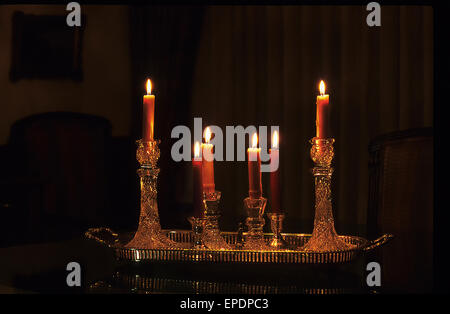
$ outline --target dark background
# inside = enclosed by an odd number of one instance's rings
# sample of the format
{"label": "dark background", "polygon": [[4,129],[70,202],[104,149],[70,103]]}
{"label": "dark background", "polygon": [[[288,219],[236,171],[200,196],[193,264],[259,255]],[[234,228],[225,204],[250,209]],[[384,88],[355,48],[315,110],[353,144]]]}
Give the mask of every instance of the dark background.
{"label": "dark background", "polygon": [[[309,139],[315,135],[315,100],[320,79],[325,79],[332,107],[332,126],[336,150],[333,192],[334,211],[337,233],[368,236],[369,180],[369,142],[378,136],[398,131],[433,127],[433,61],[433,8],[428,6],[382,6],[382,27],[368,27],[366,6],[82,6],[85,22],[82,43],[82,81],[65,76],[59,79],[27,79],[11,82],[9,74],[14,52],[12,18],[15,11],[38,15],[66,15],[65,6],[39,6],[0,5],[0,143],[2,227],[1,246],[59,240],[79,235],[90,226],[107,226],[119,230],[135,230],[139,212],[139,195],[134,141],[140,138],[142,97],[146,78],[152,78],[156,100],[155,137],[162,140],[158,198],[162,226],[166,228],[190,228],[186,219],[192,208],[192,176],[190,162],[175,163],[170,156],[171,145],[177,140],[170,137],[171,131],[177,125],[193,126],[193,117],[203,117],[203,127],[211,124],[223,127],[230,125],[279,125],[284,209],[286,214],[285,231],[311,233],[313,224],[313,181],[310,172]],[[216,189],[222,192],[222,230],[234,231],[245,216],[241,203],[248,190],[246,162],[215,162]],[[412,215],[423,221],[423,232],[432,237],[432,205]],[[431,274],[431,243],[427,243],[426,270]],[[431,284],[429,275],[418,289],[427,291]],[[268,195],[268,176],[263,174],[263,192]],[[404,226],[408,223],[398,217],[397,226]]]}

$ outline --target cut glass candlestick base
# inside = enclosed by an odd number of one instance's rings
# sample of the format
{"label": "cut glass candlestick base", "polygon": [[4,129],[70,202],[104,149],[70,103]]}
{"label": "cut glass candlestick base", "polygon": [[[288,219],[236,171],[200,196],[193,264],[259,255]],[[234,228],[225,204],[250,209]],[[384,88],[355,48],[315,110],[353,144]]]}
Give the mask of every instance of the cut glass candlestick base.
{"label": "cut glass candlestick base", "polygon": [[248,228],[247,235],[245,239],[245,242],[242,248],[244,250],[272,250],[273,248],[265,241],[263,233],[263,228],[265,224],[264,216],[264,212],[267,201],[268,200],[262,197],[258,198],[252,198],[248,197],[244,200],[244,204],[247,214],[246,224]]}
{"label": "cut glass candlestick base", "polygon": [[191,224],[194,237],[193,246],[193,248],[198,249],[202,249],[206,248],[204,244],[203,243],[203,236],[204,232],[205,220],[204,218],[193,217],[189,217],[188,219]]}
{"label": "cut glass candlestick base", "polygon": [[278,250],[283,249],[287,249],[290,247],[287,243],[283,238],[281,234],[282,230],[282,223],[284,218],[284,214],[278,213],[267,213],[268,218],[269,217],[271,224],[271,230],[273,234],[272,238],[269,243],[269,246],[273,248]]}
{"label": "cut glass candlestick base", "polygon": [[162,232],[160,224],[157,200],[157,181],[159,169],[156,165],[160,155],[160,152],[158,147],[159,141],[145,141],[141,139],[137,141],[137,151],[136,156],[141,167],[137,170],[140,180],[140,188],[141,192],[140,207],[140,215],[138,228],[132,240],[126,244],[127,248],[151,249],[168,248],[177,248],[181,245],[171,240]]}
{"label": "cut glass candlestick base", "polygon": [[310,142],[312,145],[310,153],[315,166],[312,170],[315,184],[315,210],[314,227],[312,235],[309,241],[301,248],[306,251],[322,252],[329,251],[338,251],[350,249],[352,245],[341,240],[335,231],[333,214],[332,209],[331,186],[331,179],[333,171],[331,164],[334,154],[334,150],[333,146],[334,142],[333,138],[326,139],[324,138],[313,138]]}
{"label": "cut glass candlestick base", "polygon": [[224,250],[231,249],[231,247],[224,239],[220,234],[219,223],[219,219],[221,215],[220,211],[219,206],[221,195],[221,191],[216,191],[208,193],[204,193],[203,199],[205,210],[205,221],[204,230],[202,238],[203,244],[209,249],[220,250]]}

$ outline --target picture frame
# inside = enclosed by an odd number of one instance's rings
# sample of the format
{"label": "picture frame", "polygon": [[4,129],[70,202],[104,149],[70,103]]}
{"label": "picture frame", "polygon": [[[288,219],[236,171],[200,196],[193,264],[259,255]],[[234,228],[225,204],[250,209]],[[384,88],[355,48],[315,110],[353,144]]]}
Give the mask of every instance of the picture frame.
{"label": "picture frame", "polygon": [[85,17],[82,16],[83,22],[81,27],[72,27],[67,25],[66,19],[66,15],[41,15],[25,14],[19,11],[13,13],[12,24],[12,56],[10,72],[10,80],[14,82],[23,79],[68,79],[80,82],[83,78],[82,61],[82,39],[85,21]]}

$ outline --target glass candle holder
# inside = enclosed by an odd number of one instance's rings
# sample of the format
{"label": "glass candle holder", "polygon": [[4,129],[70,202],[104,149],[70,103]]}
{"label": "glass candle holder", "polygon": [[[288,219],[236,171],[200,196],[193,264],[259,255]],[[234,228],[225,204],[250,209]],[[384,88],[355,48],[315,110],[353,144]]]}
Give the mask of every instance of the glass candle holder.
{"label": "glass candle holder", "polygon": [[196,249],[203,249],[206,247],[203,243],[203,235],[205,223],[205,219],[204,218],[194,217],[189,217],[188,219],[191,224],[194,237],[194,241],[193,246]]}
{"label": "glass candle holder", "polygon": [[271,230],[273,234],[272,238],[269,243],[269,246],[275,249],[286,249],[289,247],[287,243],[283,238],[281,234],[283,225],[283,222],[285,215],[280,213],[267,213],[268,218],[269,217],[271,224]]}
{"label": "glass candle holder", "polygon": [[138,228],[132,240],[125,246],[129,248],[151,249],[162,248],[174,248],[179,247],[179,244],[171,240],[162,232],[160,224],[157,200],[157,180],[160,169],[157,166],[157,162],[160,156],[160,151],[158,146],[159,140],[149,141],[137,140],[137,157],[140,167],[137,172],[140,179],[140,188],[141,192],[140,201],[140,215]]}
{"label": "glass candle holder", "polygon": [[331,165],[334,155],[334,138],[315,138],[309,140],[312,145],[310,153],[312,159],[315,165],[312,170],[315,186],[315,210],[314,227],[312,235],[308,242],[304,245],[303,249],[307,251],[316,251],[320,252],[327,251],[336,251],[349,249],[352,246],[340,239],[335,230],[332,208],[331,185],[331,179],[333,171]]}
{"label": "glass candle holder", "polygon": [[264,216],[264,212],[267,201],[267,199],[262,197],[258,198],[252,198],[248,197],[244,199],[244,204],[247,214],[246,224],[248,228],[247,236],[246,236],[244,244],[242,248],[245,250],[271,250],[272,248],[266,243],[264,239],[263,228],[265,224]]}
{"label": "glass candle holder", "polygon": [[202,239],[205,246],[210,249],[220,250],[223,249],[231,249],[231,247],[223,238],[220,233],[219,224],[219,220],[221,213],[219,207],[221,196],[221,192],[216,190],[216,191],[208,193],[203,194],[204,209],[205,207],[204,215],[205,225]]}

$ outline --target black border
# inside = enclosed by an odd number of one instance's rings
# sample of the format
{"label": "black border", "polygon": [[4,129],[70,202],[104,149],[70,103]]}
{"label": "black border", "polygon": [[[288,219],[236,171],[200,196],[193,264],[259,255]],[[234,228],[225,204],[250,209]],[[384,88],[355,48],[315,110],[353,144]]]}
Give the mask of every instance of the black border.
{"label": "black border", "polygon": [[[441,119],[446,119],[445,110],[440,108],[450,106],[447,100],[449,96],[447,92],[450,86],[450,45],[448,45],[449,37],[450,21],[448,17],[450,10],[450,3],[433,1],[375,1],[383,5],[431,5],[434,10],[434,115],[433,127],[434,131],[434,182],[434,239],[433,252],[434,293],[450,293],[450,255],[447,251],[449,236],[448,230],[449,218],[449,209],[441,200],[439,185],[440,176],[445,175],[442,171],[443,167],[440,161],[442,154],[440,150],[442,138],[446,135],[441,127]],[[105,0],[87,1],[79,0],[80,5],[98,4],[109,5],[145,5],[158,4],[173,5],[177,4],[190,5],[365,5],[372,1],[325,1],[321,0],[311,1],[297,1],[289,0],[271,1],[203,0],[190,1],[170,0],[166,1],[158,0],[132,0],[128,1],[122,0]],[[297,296],[279,296],[265,296],[272,300],[273,307],[268,312],[280,307],[287,308],[297,307],[296,312],[307,309],[301,304],[307,299]],[[174,310],[178,301],[186,295],[165,296],[160,295],[149,300],[148,298],[142,299],[147,304],[162,305],[163,309]],[[2,0],[0,5],[21,4],[36,4],[67,5],[70,1],[18,1]],[[332,302],[336,305],[345,305],[344,309],[348,310],[354,299],[341,298],[345,303],[335,303],[338,298],[334,297]],[[229,296],[202,295],[194,297],[200,299],[222,299]],[[373,299],[369,299],[370,303],[359,309],[372,308],[376,304]],[[411,304],[411,298],[406,301]],[[239,297],[251,297],[249,296],[235,296]],[[138,300],[134,297],[133,302]]]}

